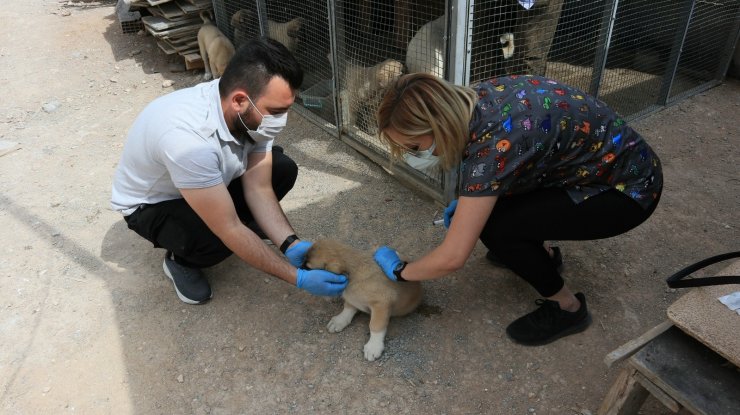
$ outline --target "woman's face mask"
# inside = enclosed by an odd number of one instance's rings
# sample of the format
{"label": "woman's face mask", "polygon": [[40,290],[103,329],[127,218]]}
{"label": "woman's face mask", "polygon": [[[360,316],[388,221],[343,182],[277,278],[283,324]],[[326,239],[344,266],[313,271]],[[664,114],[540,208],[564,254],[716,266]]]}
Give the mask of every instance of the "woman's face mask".
{"label": "woman's face mask", "polygon": [[407,152],[402,155],[405,161],[410,167],[423,172],[427,171],[438,166],[439,162],[439,157],[433,154],[436,147],[436,142],[433,141],[429,149],[412,152]]}
{"label": "woman's face mask", "polygon": [[272,140],[280,133],[287,123],[287,112],[277,115],[277,116],[269,114],[265,115],[260,112],[249,96],[247,96],[248,99],[257,113],[261,115],[262,119],[260,124],[255,131],[248,128],[242,119],[240,113],[237,113],[240,121],[245,128],[252,139],[256,142],[263,142]]}

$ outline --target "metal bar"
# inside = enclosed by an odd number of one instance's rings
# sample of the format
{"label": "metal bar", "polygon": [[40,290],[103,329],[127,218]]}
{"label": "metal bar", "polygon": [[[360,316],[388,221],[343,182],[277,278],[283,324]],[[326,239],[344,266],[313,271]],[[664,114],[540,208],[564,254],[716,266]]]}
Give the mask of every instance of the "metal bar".
{"label": "metal bar", "polygon": [[255,0],[255,3],[257,11],[259,24],[260,34],[262,36],[268,36],[267,12],[266,9],[266,0]]}
{"label": "metal bar", "polygon": [[227,37],[233,41],[233,34],[228,29],[228,22],[229,20],[226,13],[224,9],[224,2],[218,1],[213,3],[214,23],[222,32],[227,34]]}
{"label": "metal bar", "polygon": [[[472,36],[472,21],[474,0],[449,0],[448,4],[447,45],[445,72],[445,78],[455,84],[466,86],[470,85],[470,71]],[[455,198],[458,192],[459,176],[459,169],[455,168],[443,174],[441,194],[442,202],[446,204]]]}
{"label": "metal bar", "polygon": [[603,74],[608,57],[608,53],[619,3],[619,0],[612,0],[611,5],[605,6],[597,45],[601,45],[601,49],[596,52],[594,64],[589,91],[592,96],[598,97],[599,90]]}
{"label": "metal bar", "polygon": [[339,22],[337,18],[335,9],[337,5],[335,0],[327,0],[327,17],[329,26],[330,48],[330,58],[332,74],[332,91],[335,121],[337,137],[341,139],[342,130],[339,126],[343,125],[343,122],[340,109],[339,95],[340,87],[340,74],[338,57],[340,48],[344,51],[344,21]]}
{"label": "metal bar", "polygon": [[[714,79],[722,80],[724,79],[731,63],[734,49],[740,37],[740,6],[736,10],[734,21],[735,23],[731,32],[725,47],[723,50],[723,60],[718,67],[718,71]],[[736,33],[733,38],[732,33]]]}
{"label": "metal bar", "polygon": [[472,42],[472,19],[474,0],[450,0],[448,6],[449,13],[447,15],[448,21],[446,33],[447,41],[447,48],[445,68],[445,79],[446,79],[458,85],[469,85],[470,79],[471,46]]}
{"label": "metal bar", "polygon": [[[659,93],[658,104],[665,105],[668,101],[678,68],[679,63],[686,37],[691,23],[691,19],[693,15],[695,4],[695,0],[688,0],[684,5],[685,9],[681,20],[678,25],[679,29],[675,35],[668,64],[665,72],[663,76],[663,82]],[[680,29],[683,24],[683,30]]]}

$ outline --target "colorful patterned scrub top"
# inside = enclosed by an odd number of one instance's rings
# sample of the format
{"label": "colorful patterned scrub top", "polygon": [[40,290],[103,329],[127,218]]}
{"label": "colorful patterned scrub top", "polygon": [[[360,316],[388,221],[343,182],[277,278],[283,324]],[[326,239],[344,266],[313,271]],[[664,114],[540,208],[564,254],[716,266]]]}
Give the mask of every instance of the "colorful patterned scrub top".
{"label": "colorful patterned scrub top", "polygon": [[626,125],[624,120],[602,102],[577,89],[543,77],[527,75],[496,78],[476,86],[479,99],[470,122],[470,140],[463,155],[461,177],[461,196],[503,196],[529,192],[539,188],[561,187],[565,189],[576,203],[612,188],[622,191],[646,209],[662,190],[662,174],[660,160],[639,134]]}

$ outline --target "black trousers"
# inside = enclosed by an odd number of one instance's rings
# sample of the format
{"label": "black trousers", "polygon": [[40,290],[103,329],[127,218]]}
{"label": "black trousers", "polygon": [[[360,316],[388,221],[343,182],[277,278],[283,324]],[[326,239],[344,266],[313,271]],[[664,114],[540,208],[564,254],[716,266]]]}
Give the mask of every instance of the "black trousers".
{"label": "black trousers", "polygon": [[[149,205],[144,205],[125,218],[129,228],[141,236],[153,243],[155,247],[172,251],[176,262],[189,267],[203,268],[215,265],[233,254],[207,226],[184,199],[176,199]],[[297,164],[283,153],[281,148],[276,146],[272,152],[273,159],[272,184],[276,195],[279,201],[291,190],[297,178]],[[240,177],[228,184],[228,190],[234,203],[239,218],[246,224],[253,222],[253,217],[246,204]]]}
{"label": "black trousers", "polygon": [[480,236],[481,240],[488,249],[494,252],[501,262],[518,275],[523,278],[544,297],[550,297],[563,288],[564,282],[543,246],[545,240],[589,240],[606,238],[622,234],[644,222],[654,212],[660,198],[655,200],[648,209],[644,209],[635,201],[618,190],[607,190],[576,205],[564,189],[542,189],[529,193],[499,198]]}

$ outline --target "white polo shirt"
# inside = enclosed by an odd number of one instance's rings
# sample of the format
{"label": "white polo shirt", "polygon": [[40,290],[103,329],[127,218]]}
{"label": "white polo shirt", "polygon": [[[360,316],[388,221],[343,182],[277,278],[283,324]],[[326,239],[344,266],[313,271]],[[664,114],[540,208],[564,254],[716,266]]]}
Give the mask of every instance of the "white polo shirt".
{"label": "white polo shirt", "polygon": [[111,208],[127,216],[143,204],[151,204],[183,197],[178,189],[206,188],[222,183],[227,184],[244,173],[247,167],[247,154],[272,151],[272,141],[253,144],[240,142],[229,132],[222,110],[217,79],[165,95],[154,100],[141,112],[130,129],[120,161],[115,172],[112,188]]}

